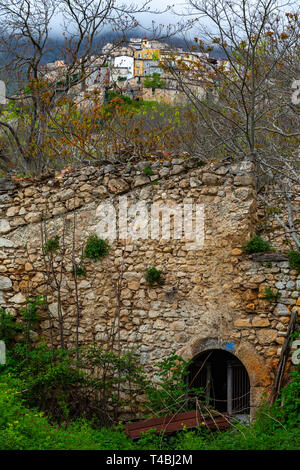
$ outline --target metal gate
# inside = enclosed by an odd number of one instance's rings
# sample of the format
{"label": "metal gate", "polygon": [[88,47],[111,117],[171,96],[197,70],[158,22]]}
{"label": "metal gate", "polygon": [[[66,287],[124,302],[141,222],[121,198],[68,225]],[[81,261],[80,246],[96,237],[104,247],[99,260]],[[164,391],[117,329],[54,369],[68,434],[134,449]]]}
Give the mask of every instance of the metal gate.
{"label": "metal gate", "polygon": [[250,384],[248,374],[242,363],[234,356],[230,353],[224,351],[216,350],[208,353],[196,361],[194,367],[191,372],[189,382],[192,387],[201,387],[204,391],[206,404],[208,404],[213,408],[221,412],[225,412],[231,415],[244,414],[250,414]]}

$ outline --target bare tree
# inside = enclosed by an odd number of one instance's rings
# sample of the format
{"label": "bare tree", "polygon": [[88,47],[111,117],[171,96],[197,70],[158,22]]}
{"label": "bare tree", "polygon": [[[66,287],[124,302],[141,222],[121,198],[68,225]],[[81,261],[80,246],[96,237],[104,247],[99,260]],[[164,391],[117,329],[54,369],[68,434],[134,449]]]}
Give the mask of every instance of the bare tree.
{"label": "bare tree", "polygon": [[[276,219],[284,229],[292,245],[300,249],[300,240],[295,221],[293,200],[299,189],[299,162],[300,125],[299,103],[292,101],[292,84],[299,77],[300,21],[296,3],[289,1],[283,2],[276,0],[233,1],[227,0],[189,0],[187,13],[198,17],[199,32],[190,51],[195,56],[195,60],[188,63],[183,59],[176,60],[176,53],[165,58],[163,65],[165,69],[178,83],[181,90],[188,98],[195,118],[193,125],[198,131],[195,136],[197,155],[203,159],[210,157],[219,157],[242,158],[250,155],[255,159],[257,175],[263,176],[268,184],[260,196],[262,202],[272,208],[278,208],[278,204],[282,206],[282,213],[274,211]],[[211,53],[216,47],[223,60],[212,59]],[[204,86],[206,92],[205,97],[197,95],[197,89]]]}
{"label": "bare tree", "polygon": [[[5,169],[15,166],[24,171],[40,171],[46,167],[53,166],[61,161],[64,151],[63,141],[70,141],[76,155],[76,134],[72,140],[66,129],[61,134],[62,122],[66,115],[76,119],[78,114],[71,92],[77,94],[84,89],[88,77],[94,73],[96,61],[99,69],[107,62],[107,56],[100,53],[103,42],[102,36],[108,31],[117,33],[118,39],[114,47],[124,42],[128,33],[139,25],[136,14],[146,13],[159,14],[158,10],[151,10],[151,0],[145,0],[136,4],[120,0],[31,0],[13,0],[9,2],[0,0],[0,50],[4,63],[2,67],[14,83],[8,99],[12,105],[3,111],[0,121],[1,139],[0,166]],[[61,48],[55,51],[56,58],[60,56],[62,64],[61,75],[55,69],[53,77],[45,65],[45,58],[55,43],[51,36],[52,23],[58,22],[63,18],[64,41]],[[61,145],[57,155],[56,151],[59,138]]]}

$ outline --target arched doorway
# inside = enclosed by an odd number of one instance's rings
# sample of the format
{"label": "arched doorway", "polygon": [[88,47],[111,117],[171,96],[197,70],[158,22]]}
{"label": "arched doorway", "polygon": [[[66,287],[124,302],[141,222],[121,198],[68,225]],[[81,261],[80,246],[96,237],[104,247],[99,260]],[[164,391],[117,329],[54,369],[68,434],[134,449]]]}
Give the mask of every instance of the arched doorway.
{"label": "arched doorway", "polygon": [[188,381],[189,387],[201,387],[204,391],[204,399],[208,403],[215,409],[220,412],[232,415],[250,415],[250,383],[248,374],[246,369],[242,363],[236,356],[229,352],[222,349],[211,349],[203,352],[195,357],[189,369]]}

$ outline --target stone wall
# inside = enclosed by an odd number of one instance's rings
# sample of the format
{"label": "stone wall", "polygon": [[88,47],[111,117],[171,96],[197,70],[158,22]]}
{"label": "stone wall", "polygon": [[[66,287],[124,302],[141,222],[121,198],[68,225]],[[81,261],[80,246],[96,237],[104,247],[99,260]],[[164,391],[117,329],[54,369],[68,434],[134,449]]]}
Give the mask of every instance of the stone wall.
{"label": "stone wall", "polygon": [[[149,208],[154,204],[163,204],[176,209],[183,203],[204,205],[204,246],[196,248],[185,239],[135,239],[111,241],[111,249],[108,257],[98,261],[84,260],[87,275],[79,278],[80,321],[79,334],[80,344],[88,344],[93,341],[103,344],[108,340],[108,332],[116,313],[117,299],[117,284],[121,274],[120,337],[123,348],[132,348],[139,353],[145,368],[151,374],[154,362],[174,351],[189,359],[208,349],[215,348],[228,349],[240,359],[248,371],[251,387],[251,405],[254,410],[263,391],[268,392],[284,339],[291,311],[300,308],[300,276],[290,269],[287,261],[260,262],[242,252],[241,247],[256,230],[257,216],[257,198],[252,163],[247,160],[232,164],[229,160],[212,162],[200,167],[198,161],[176,159],[152,164],[150,177],[144,171],[150,162],[115,167],[110,165],[99,168],[68,169],[59,174],[48,174],[38,179],[2,180],[0,186],[0,306],[16,314],[28,295],[46,294],[47,282],[41,245],[41,220],[47,229],[48,238],[57,235],[64,236],[66,251],[64,255],[65,267],[62,289],[62,300],[66,335],[70,344],[74,343],[75,331],[75,288],[71,252],[75,213],[76,217],[75,237],[78,257],[88,237],[97,232],[104,215],[101,203],[108,202],[118,211],[119,198],[126,196],[129,207],[143,200]],[[48,294],[49,311],[42,320],[39,333],[47,337],[51,323],[57,328],[57,294],[51,288]],[[146,270],[153,266],[163,271],[165,282],[164,286],[149,287],[144,277]],[[263,293],[266,286],[280,290],[281,296],[277,303],[264,300]]]}
{"label": "stone wall", "polygon": [[[157,88],[152,91],[152,89],[143,87],[142,90],[142,99],[145,101],[156,101],[160,103],[173,104],[175,103],[180,104],[186,104],[189,102],[187,96],[181,91],[177,89],[173,88]],[[193,90],[194,94],[200,99],[204,98],[206,94],[206,91],[204,87],[196,86]]]}

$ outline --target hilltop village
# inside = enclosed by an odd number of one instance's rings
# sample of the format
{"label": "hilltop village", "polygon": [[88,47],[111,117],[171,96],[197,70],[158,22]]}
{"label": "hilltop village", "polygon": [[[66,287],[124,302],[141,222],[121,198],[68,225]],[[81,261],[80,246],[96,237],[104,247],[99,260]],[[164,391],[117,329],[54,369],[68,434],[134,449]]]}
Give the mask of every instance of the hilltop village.
{"label": "hilltop village", "polygon": [[[191,88],[198,97],[206,96],[206,84],[212,81],[213,70],[217,67],[222,67],[226,69],[230,67],[229,62],[223,59],[212,58],[208,52],[185,51],[181,48],[172,46],[166,43],[145,38],[132,38],[125,44],[121,43],[117,44],[108,43],[103,46],[101,53],[90,56],[80,61],[74,68],[73,80],[76,80],[84,75],[84,80],[80,80],[78,85],[72,86],[72,91],[80,103],[90,93],[96,90],[105,101],[105,91],[113,90],[138,101],[141,100],[162,102],[170,104],[175,103],[184,103],[186,99],[183,89],[186,84]],[[55,82],[58,88],[63,87],[69,65],[63,60],[58,60],[43,67],[44,75],[47,79]],[[79,74],[84,70],[84,74]]]}

